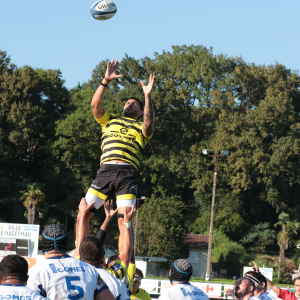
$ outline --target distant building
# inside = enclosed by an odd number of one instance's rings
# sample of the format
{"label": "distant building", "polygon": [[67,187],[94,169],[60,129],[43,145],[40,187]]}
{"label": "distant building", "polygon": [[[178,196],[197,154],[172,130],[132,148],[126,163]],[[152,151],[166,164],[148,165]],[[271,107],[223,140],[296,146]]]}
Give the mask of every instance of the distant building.
{"label": "distant building", "polygon": [[188,259],[187,260],[192,264],[193,268],[193,276],[196,277],[200,277],[205,278],[206,270],[207,266],[208,248],[209,239],[209,235],[193,234],[185,234],[184,237],[184,243],[186,243],[190,248],[190,254]]}

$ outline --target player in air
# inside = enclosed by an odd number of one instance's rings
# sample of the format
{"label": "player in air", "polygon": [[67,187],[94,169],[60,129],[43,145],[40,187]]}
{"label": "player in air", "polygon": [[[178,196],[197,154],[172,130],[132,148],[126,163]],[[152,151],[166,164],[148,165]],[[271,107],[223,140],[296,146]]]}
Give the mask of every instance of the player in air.
{"label": "player in air", "polygon": [[51,300],[43,297],[37,292],[32,290],[26,286],[28,278],[28,264],[26,260],[22,257],[17,255],[9,255],[4,257],[0,264],[0,299],[16,299],[46,300]]}
{"label": "player in air", "polygon": [[189,281],[192,275],[193,271],[192,265],[188,261],[184,259],[177,259],[172,264],[169,272],[169,276],[172,287],[165,291],[158,299],[163,300],[209,300],[207,294],[200,289],[190,284]]}
{"label": "player in air", "polygon": [[67,244],[67,238],[66,233],[63,227],[57,224],[53,224],[46,227],[42,234],[42,249],[45,255],[45,260],[38,265],[33,266],[30,270],[29,274],[28,287],[38,292],[43,296],[55,300],[70,299],[77,300],[81,299],[88,300],[113,300],[115,299],[105,283],[97,272],[95,268],[84,262],[69,256],[66,252]]}
{"label": "player in air", "polygon": [[[93,96],[91,104],[94,117],[101,126],[102,130],[101,144],[102,154],[100,164],[100,168],[95,179],[91,185],[86,195],[86,200],[88,204],[94,203],[95,208],[98,209],[112,194],[116,194],[117,205],[119,217],[118,223],[120,232],[124,229],[122,215],[125,209],[129,212],[133,203],[135,206],[136,200],[139,175],[138,170],[143,150],[146,145],[152,136],[154,129],[154,113],[153,104],[151,98],[151,93],[154,83],[154,77],[151,73],[148,85],[145,85],[142,80],[141,83],[145,97],[145,109],[138,98],[130,97],[126,102],[123,111],[123,117],[116,118],[108,112],[102,104],[106,89],[111,81],[123,76],[117,74],[118,60],[107,61],[107,67],[105,77]],[[143,123],[138,122],[138,118],[143,115]],[[119,243],[124,243],[120,237]]]}

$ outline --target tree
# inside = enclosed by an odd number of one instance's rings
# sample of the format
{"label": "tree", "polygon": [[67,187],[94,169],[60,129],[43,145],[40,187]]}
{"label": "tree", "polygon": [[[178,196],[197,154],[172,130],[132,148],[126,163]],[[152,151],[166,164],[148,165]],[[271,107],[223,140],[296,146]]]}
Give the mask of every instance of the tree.
{"label": "tree", "polygon": [[26,214],[27,218],[28,224],[40,224],[40,218],[44,217],[43,216],[43,213],[47,210],[47,206],[45,202],[45,194],[40,190],[40,186],[37,183],[27,184],[27,190],[21,191],[22,197],[19,199],[24,200],[23,203],[27,210]]}
{"label": "tree", "polygon": [[291,235],[296,234],[298,229],[300,225],[298,222],[292,221],[289,218],[289,214],[282,212],[278,217],[278,222],[273,226],[275,227],[280,226],[281,230],[278,234],[277,239],[280,249],[278,267],[278,279],[280,279],[281,271],[281,265],[285,258],[285,252],[288,248],[289,241],[291,237]]}
{"label": "tree", "polygon": [[245,236],[239,242],[243,245],[250,251],[255,252],[264,253],[267,247],[273,244],[274,241],[276,237],[276,233],[275,230],[271,230],[270,228],[270,224],[266,222],[267,223],[262,223],[255,225],[253,225]]}

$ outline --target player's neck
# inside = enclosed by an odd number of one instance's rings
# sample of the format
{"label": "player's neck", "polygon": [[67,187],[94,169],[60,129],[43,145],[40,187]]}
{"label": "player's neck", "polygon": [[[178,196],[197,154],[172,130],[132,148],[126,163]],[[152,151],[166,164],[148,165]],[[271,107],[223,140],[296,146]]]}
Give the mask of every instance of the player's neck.
{"label": "player's neck", "polygon": [[6,284],[19,285],[23,285],[23,286],[27,285],[22,281],[17,279],[8,279],[3,281],[2,280],[1,285]]}
{"label": "player's neck", "polygon": [[173,280],[172,285],[182,284],[183,283],[188,283],[186,282],[182,282],[174,281]]}
{"label": "player's neck", "polygon": [[45,259],[51,258],[52,257],[63,256],[67,255],[67,253],[63,251],[52,250],[50,251],[45,253]]}

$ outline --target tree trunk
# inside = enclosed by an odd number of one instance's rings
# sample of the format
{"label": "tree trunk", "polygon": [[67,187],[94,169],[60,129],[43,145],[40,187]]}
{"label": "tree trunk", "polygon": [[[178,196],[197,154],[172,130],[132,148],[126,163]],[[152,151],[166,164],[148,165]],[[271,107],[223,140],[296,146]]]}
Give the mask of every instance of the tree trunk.
{"label": "tree trunk", "polygon": [[281,245],[280,248],[280,252],[278,264],[278,279],[280,279],[281,273],[281,265],[284,260],[285,252],[284,245]]}

